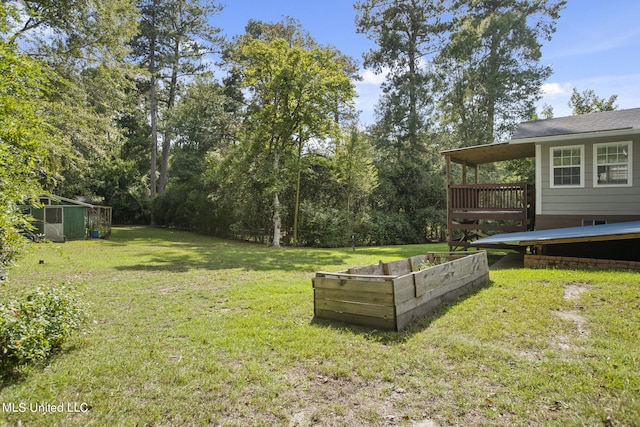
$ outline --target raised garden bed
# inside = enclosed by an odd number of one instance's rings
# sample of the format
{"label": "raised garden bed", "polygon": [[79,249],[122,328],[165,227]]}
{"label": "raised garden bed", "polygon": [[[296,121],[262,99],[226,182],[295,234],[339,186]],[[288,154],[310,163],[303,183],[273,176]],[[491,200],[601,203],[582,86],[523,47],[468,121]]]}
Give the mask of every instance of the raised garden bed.
{"label": "raised garden bed", "polygon": [[486,251],[472,253],[430,253],[392,262],[375,264],[363,267],[356,267],[334,273],[318,271],[312,280],[314,291],[314,317],[320,319],[338,320],[345,323],[354,324],[389,330],[400,330],[410,323],[423,317],[443,303],[450,302],[489,281],[489,272]]}

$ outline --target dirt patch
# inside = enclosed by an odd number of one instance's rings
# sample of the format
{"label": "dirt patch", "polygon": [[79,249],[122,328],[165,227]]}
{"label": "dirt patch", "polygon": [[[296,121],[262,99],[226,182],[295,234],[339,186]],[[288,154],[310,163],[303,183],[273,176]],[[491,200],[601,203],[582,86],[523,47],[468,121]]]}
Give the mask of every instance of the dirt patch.
{"label": "dirt patch", "polygon": [[[575,351],[580,348],[576,344],[576,340],[589,334],[589,331],[586,319],[576,310],[555,310],[551,312],[566,322],[574,323],[569,334],[557,334],[552,341],[552,346],[563,352]],[[577,302],[580,298],[581,294],[589,290],[590,287],[588,282],[570,282],[565,285],[563,297],[567,301]],[[577,303],[574,308],[581,308]]]}
{"label": "dirt patch", "polygon": [[[439,427],[441,423],[433,404],[421,392],[410,385],[405,388],[394,383],[378,379],[367,379],[351,375],[326,375],[310,366],[298,365],[290,368],[286,376],[287,388],[285,399],[291,403],[287,406],[286,424],[290,427],[315,426],[341,426],[362,425]],[[480,422],[471,424],[481,424],[487,420],[480,414]],[[472,415],[466,415],[467,420]]]}
{"label": "dirt patch", "polygon": [[574,311],[554,311],[555,314],[560,317],[564,320],[574,322],[577,328],[580,333],[586,333],[585,325],[586,321],[584,317],[578,313]]}
{"label": "dirt patch", "polygon": [[575,343],[576,338],[588,335],[589,332],[586,326],[586,319],[578,313],[574,311],[559,311],[552,311],[557,316],[566,321],[574,323],[574,328],[572,328],[572,333],[569,335],[558,334],[555,338],[553,345],[562,351],[574,351],[579,348]]}
{"label": "dirt patch", "polygon": [[379,385],[372,382],[340,375],[334,375],[328,376],[307,370],[299,366],[291,369],[288,376],[290,399],[298,404],[290,408],[289,421],[289,427],[318,425],[329,426],[356,425],[374,424],[379,425],[395,425],[402,420],[401,416],[396,415],[393,404],[395,391],[391,390],[383,396]]}
{"label": "dirt patch", "polygon": [[567,300],[574,301],[579,299],[581,294],[589,289],[589,282],[571,282],[566,285],[564,289],[564,299]]}

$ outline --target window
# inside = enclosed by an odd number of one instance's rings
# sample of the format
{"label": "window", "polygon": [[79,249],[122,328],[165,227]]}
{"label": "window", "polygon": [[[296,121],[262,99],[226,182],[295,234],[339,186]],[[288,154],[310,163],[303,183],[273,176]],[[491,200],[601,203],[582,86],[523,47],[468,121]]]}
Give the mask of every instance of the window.
{"label": "window", "polygon": [[61,207],[47,207],[45,210],[45,223],[48,224],[62,224],[63,220],[62,219],[63,212]]}
{"label": "window", "polygon": [[631,153],[632,142],[616,142],[618,143],[594,144],[594,186],[631,186]]}
{"label": "window", "polygon": [[584,151],[582,146],[571,146],[567,147],[551,147],[551,187],[584,187],[584,173],[583,169],[584,159],[583,155]]}

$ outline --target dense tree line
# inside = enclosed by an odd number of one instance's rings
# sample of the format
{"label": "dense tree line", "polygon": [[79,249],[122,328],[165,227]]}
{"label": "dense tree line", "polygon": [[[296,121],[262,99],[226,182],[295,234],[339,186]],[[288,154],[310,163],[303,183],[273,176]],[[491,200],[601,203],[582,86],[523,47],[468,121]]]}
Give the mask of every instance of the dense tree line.
{"label": "dense tree line", "polygon": [[[214,24],[224,7],[211,0],[66,0],[55,2],[8,0],[0,7],[1,67],[0,137],[2,144],[2,214],[15,211],[15,204],[45,191],[68,197],[89,195],[113,207],[115,223],[150,223],[273,244],[340,246],[349,244],[353,235],[359,244],[415,243],[441,238],[446,221],[444,173],[439,153],[442,149],[505,140],[518,122],[533,117],[543,82],[552,71],[540,63],[540,44],[552,36],[565,0],[428,0],[362,0],[354,4],[357,28],[377,45],[363,56],[364,66],[387,75],[377,109],[376,122],[365,130],[359,123],[354,101],[359,64],[333,47],[321,45],[291,17],[275,23],[248,21],[245,32],[225,41]],[[18,230],[25,225],[12,213],[0,218],[3,239],[15,239],[7,230]],[[9,257],[3,242],[3,257]]]}

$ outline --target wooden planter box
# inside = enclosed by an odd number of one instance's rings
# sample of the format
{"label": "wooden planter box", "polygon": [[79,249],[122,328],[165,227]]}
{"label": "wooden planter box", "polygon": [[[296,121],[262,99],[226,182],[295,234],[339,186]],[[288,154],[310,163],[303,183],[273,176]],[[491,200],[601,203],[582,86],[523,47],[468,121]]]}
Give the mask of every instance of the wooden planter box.
{"label": "wooden planter box", "polygon": [[327,319],[388,330],[400,330],[412,322],[423,317],[443,303],[450,302],[489,281],[489,272],[486,251],[480,251],[471,254],[461,253],[430,253],[392,262],[353,268],[335,273],[317,272],[312,280],[314,291],[314,317],[320,319]]}

